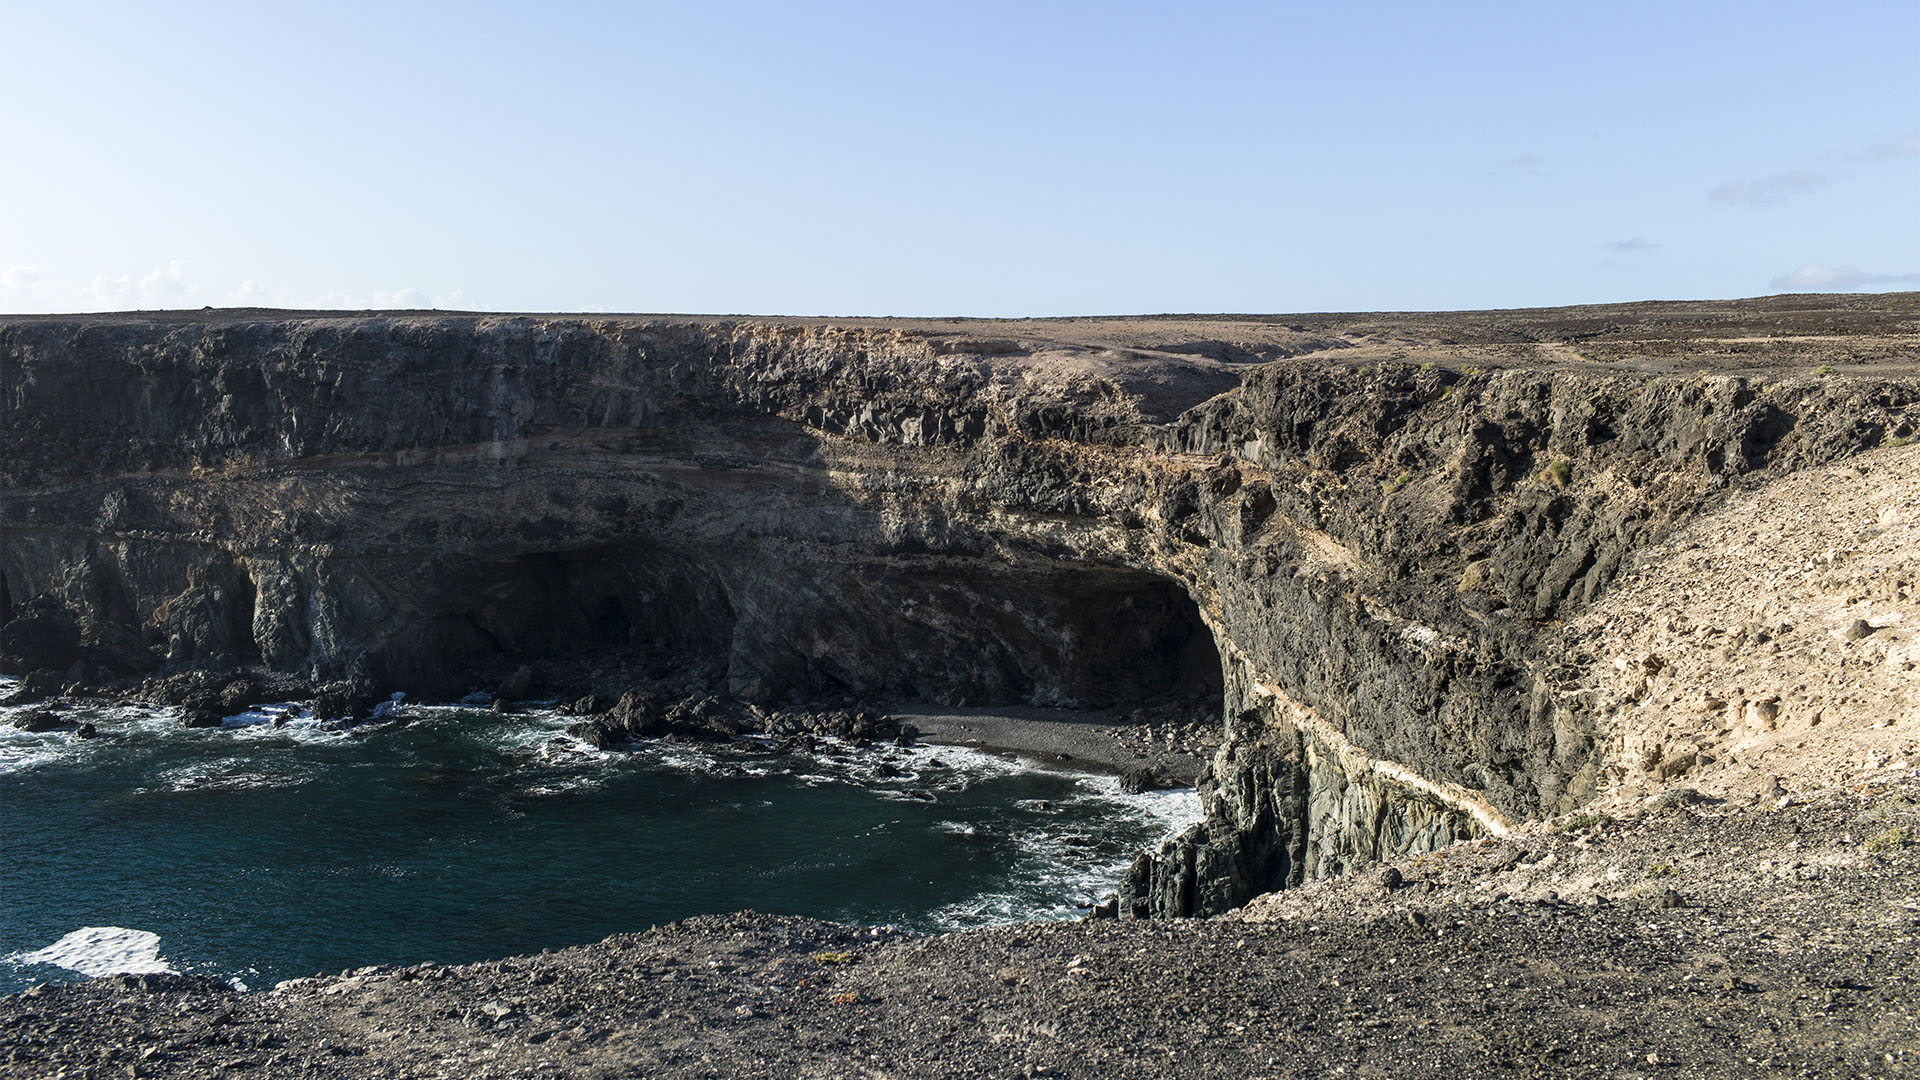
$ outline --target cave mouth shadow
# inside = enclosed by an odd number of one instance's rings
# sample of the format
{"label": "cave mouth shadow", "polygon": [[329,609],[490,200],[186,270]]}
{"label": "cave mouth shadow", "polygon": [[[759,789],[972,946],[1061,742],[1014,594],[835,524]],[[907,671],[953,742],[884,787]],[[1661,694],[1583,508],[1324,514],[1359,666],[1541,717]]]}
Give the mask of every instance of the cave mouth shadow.
{"label": "cave mouth shadow", "polygon": [[1196,718],[1219,712],[1224,695],[1222,663],[1213,634],[1187,590],[1169,577],[1129,567],[1055,559],[1005,560],[871,556],[824,563],[783,561],[755,552],[708,553],[624,546],[531,554],[468,565],[443,594],[447,600],[416,644],[439,655],[408,665],[418,670],[491,669],[532,659],[550,667],[598,668],[659,678],[672,669],[701,671],[715,691],[765,706],[868,704],[964,707],[1020,706],[1128,713],[1181,711]]}
{"label": "cave mouth shadow", "polygon": [[1129,568],[1055,560],[1021,564],[907,560],[820,576],[802,570],[795,581],[763,576],[742,600],[726,663],[730,688],[738,696],[764,703],[862,702],[973,708],[1019,706],[1079,710],[1219,713],[1224,696],[1222,664],[1213,634],[1185,589],[1167,577]]}

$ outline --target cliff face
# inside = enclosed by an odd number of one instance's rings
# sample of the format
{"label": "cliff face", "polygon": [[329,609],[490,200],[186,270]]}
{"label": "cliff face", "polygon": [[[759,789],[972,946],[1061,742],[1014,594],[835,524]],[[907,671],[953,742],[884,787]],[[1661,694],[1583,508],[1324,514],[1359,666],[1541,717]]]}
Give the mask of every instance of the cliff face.
{"label": "cliff face", "polygon": [[[435,316],[94,318],[0,320],[0,650],[23,668],[74,658],[66,678],[95,681],[120,675],[87,649],[133,636],[174,667],[247,664],[379,688],[457,694],[499,662],[597,651],[709,672],[714,688],[757,703],[826,699],[1110,705],[1151,698],[1211,699],[1227,730],[1204,791],[1208,821],[1135,865],[1121,907],[1136,916],[1216,912],[1262,892],[1577,806],[1597,790],[1602,709],[1574,675],[1596,661],[1558,631],[1654,539],[1734,489],[1910,436],[1920,417],[1920,383],[1911,376],[1914,301],[1799,300],[1793,308],[1618,310],[1455,317],[976,325]],[[51,601],[70,614],[81,644],[28,663],[21,643],[44,645]],[[1853,368],[1814,373],[1829,353]]]}

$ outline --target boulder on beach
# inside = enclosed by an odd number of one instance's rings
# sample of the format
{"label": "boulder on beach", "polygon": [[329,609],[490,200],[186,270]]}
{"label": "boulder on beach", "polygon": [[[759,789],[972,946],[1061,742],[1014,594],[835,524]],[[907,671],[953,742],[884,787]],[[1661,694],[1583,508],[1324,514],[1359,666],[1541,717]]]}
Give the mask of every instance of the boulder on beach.
{"label": "boulder on beach", "polygon": [[1148,765],[1139,765],[1122,771],[1120,778],[1120,785],[1123,792],[1129,794],[1139,794],[1160,789],[1166,786],[1166,782],[1155,767]]}

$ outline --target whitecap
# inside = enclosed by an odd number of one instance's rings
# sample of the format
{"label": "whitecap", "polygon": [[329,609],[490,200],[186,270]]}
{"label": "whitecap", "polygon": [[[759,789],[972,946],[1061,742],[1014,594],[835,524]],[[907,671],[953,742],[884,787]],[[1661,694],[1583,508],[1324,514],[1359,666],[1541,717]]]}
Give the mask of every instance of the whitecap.
{"label": "whitecap", "polygon": [[296,702],[279,702],[252,705],[239,713],[223,718],[222,726],[229,728],[284,727],[296,724],[306,727],[317,727],[318,721],[306,707]]}
{"label": "whitecap", "polygon": [[215,759],[190,763],[160,770],[154,775],[152,784],[134,790],[140,795],[158,791],[175,792],[256,789],[290,787],[307,782],[310,777],[290,769],[223,757]]}
{"label": "whitecap", "polygon": [[76,751],[77,740],[65,732],[29,733],[0,727],[0,775],[22,772],[70,758]]}
{"label": "whitecap", "polygon": [[584,774],[548,778],[547,782],[530,784],[517,789],[514,793],[517,797],[534,798],[548,798],[597,789],[605,784],[608,777],[602,774],[588,773]]}
{"label": "whitecap", "polygon": [[1161,825],[1162,833],[1152,846],[1157,847],[1160,840],[1173,838],[1205,817],[1199,793],[1194,789],[1173,789],[1120,797]]}
{"label": "whitecap", "polygon": [[[1118,846],[1090,839],[1070,821],[1078,815],[1069,813],[1060,826],[1018,830],[1012,837],[1019,854],[1006,869],[1006,877],[993,888],[930,912],[930,921],[943,931],[1018,921],[1074,918],[1115,888],[1139,849],[1131,843]],[[1056,810],[1083,812],[1103,804],[1124,815],[1158,825],[1163,837],[1177,834],[1202,817],[1199,794],[1191,788],[1127,795],[1120,790],[1116,777],[1089,775],[1078,778],[1077,792],[1051,802]]]}
{"label": "whitecap", "polygon": [[151,932],[121,927],[82,927],[43,949],[10,955],[5,959],[16,964],[46,964],[60,967],[92,977],[123,973],[172,973],[176,971],[159,954],[159,936]]}

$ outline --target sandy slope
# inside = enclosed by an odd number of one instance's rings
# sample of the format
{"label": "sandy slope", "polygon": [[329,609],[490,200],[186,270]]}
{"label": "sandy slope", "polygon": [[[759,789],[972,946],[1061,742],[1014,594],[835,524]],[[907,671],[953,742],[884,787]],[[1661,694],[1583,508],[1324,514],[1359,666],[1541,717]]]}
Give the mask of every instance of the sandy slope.
{"label": "sandy slope", "polygon": [[1837,465],[1797,473],[1740,493],[1638,557],[1639,568],[1619,578],[1607,599],[1584,612],[1566,628],[1568,653],[1589,665],[1575,692],[1595,693],[1611,711],[1608,748],[1618,802],[1633,802],[1663,782],[1687,784],[1708,793],[1748,795],[1860,782],[1891,766],[1920,761],[1920,445],[1884,448]]}

